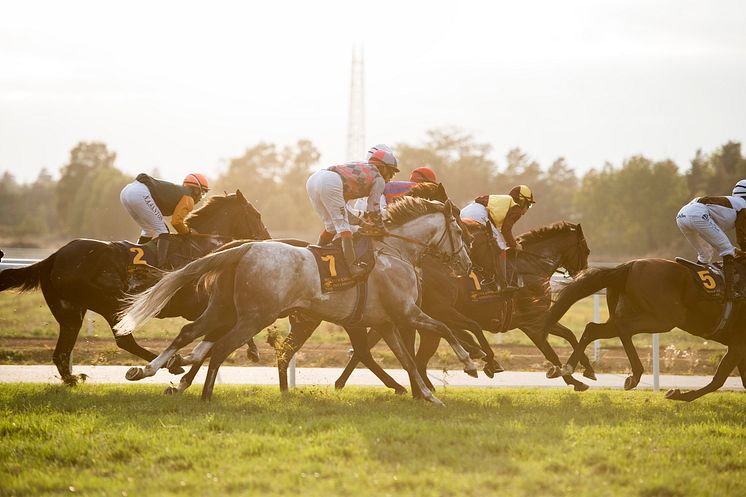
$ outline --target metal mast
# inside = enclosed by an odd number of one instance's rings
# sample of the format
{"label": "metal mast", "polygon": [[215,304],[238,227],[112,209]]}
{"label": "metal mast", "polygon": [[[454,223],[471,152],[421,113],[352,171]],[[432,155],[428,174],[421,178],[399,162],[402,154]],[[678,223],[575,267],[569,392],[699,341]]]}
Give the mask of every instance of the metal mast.
{"label": "metal mast", "polygon": [[347,155],[346,159],[349,161],[358,160],[364,160],[364,155],[366,150],[365,141],[365,117],[364,94],[364,71],[363,50],[361,46],[358,50],[353,46],[351,70],[347,139]]}

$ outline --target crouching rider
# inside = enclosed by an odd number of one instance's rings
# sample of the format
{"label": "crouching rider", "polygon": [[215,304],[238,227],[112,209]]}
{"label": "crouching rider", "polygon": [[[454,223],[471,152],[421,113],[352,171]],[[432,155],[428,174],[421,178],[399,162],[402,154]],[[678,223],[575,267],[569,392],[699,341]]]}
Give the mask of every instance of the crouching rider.
{"label": "crouching rider", "polygon": [[525,185],[518,185],[511,189],[509,195],[484,195],[477,198],[461,210],[461,218],[473,220],[484,226],[489,226],[497,246],[495,249],[499,251],[496,265],[496,275],[501,291],[506,292],[514,291],[519,288],[510,284],[507,279],[507,260],[506,249],[520,250],[521,248],[515,239],[512,232],[513,225],[522,217],[535,202],[530,188]]}
{"label": "crouching rider", "polygon": [[[737,297],[734,286],[735,259],[745,257],[743,251],[746,247],[746,178],[737,183],[730,196],[713,196],[697,197],[680,209],[676,219],[677,225],[689,243],[694,247],[698,254],[697,262],[704,265],[712,263],[716,252],[722,258],[723,264],[724,289],[723,296],[724,300],[731,301]],[[738,242],[740,249],[733,245],[725,232],[735,228]]]}
{"label": "crouching rider", "polygon": [[317,171],[308,179],[306,187],[313,207],[322,219],[324,228],[318,243],[322,245],[330,243],[335,238],[341,238],[343,254],[352,277],[359,276],[367,270],[364,266],[356,263],[357,259],[352,238],[352,229],[349,223],[346,202],[358,198],[367,198],[366,217],[372,224],[382,228],[381,208],[381,197],[384,192],[385,185],[398,171],[396,157],[388,146],[380,144],[370,148],[366,162],[350,162]]}

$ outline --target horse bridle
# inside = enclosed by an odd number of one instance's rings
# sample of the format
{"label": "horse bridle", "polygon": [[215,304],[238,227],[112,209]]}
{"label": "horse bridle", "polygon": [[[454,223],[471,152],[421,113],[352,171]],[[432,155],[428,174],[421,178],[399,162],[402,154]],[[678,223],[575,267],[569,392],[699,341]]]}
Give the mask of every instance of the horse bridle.
{"label": "horse bridle", "polygon": [[[369,233],[361,232],[362,235],[376,237],[378,236],[395,238],[424,247],[423,256],[428,255],[442,262],[450,267],[452,266],[457,255],[462,251],[467,250],[462,239],[460,246],[456,248],[450,228],[451,221],[448,217],[447,213],[444,209],[443,213],[445,221],[445,231],[436,242],[427,244],[406,236],[393,233],[386,230],[374,233]],[[450,253],[442,250],[439,247],[447,236],[452,250]]]}

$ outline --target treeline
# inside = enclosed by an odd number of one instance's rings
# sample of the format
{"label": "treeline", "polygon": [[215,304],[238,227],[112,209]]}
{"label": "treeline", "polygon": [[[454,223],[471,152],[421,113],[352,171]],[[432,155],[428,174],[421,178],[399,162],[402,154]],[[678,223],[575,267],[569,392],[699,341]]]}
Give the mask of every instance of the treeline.
{"label": "treeline", "polygon": [[[746,177],[746,163],[739,142],[729,142],[709,153],[698,151],[685,171],[669,160],[655,161],[643,156],[632,156],[619,165],[605,164],[580,176],[562,157],[543,167],[518,148],[509,151],[503,163],[494,161],[490,144],[477,142],[472,136],[455,129],[436,129],[428,132],[422,144],[393,143],[403,171],[397,179],[407,179],[410,170],[426,164],[434,169],[457,205],[464,205],[478,195],[493,193],[507,193],[514,184],[527,184],[533,189],[537,203],[518,225],[516,232],[561,220],[581,222],[595,258],[619,259],[638,256],[692,254],[676,227],[675,216],[679,208],[695,196],[729,194],[736,181]],[[18,184],[10,173],[5,173],[0,184],[0,234],[4,243],[17,244],[82,237],[105,239],[136,239],[138,230],[119,203],[119,191],[133,178],[115,167],[116,155],[102,143],[81,143],[74,147],[56,182],[46,170],[31,184]],[[320,153],[309,140],[300,140],[293,145],[283,147],[260,142],[229,162],[227,169],[212,179],[212,193],[231,192],[240,188],[262,213],[265,224],[274,236],[295,236],[313,240],[322,226],[307,198],[305,183],[310,173],[319,167]]]}

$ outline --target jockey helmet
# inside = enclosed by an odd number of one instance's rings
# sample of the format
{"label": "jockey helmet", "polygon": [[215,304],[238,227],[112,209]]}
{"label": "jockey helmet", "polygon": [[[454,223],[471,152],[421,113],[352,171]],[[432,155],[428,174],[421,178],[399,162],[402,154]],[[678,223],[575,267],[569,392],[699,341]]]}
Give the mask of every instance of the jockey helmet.
{"label": "jockey helmet", "polygon": [[385,166],[391,168],[396,172],[399,172],[397,160],[392,150],[386,144],[379,144],[374,146],[368,151],[367,156],[368,162],[377,166]]}
{"label": "jockey helmet", "polygon": [[417,168],[413,170],[410,176],[410,181],[417,183],[426,182],[437,183],[437,177],[435,173],[431,168],[426,166],[422,166]]}
{"label": "jockey helmet", "polygon": [[510,191],[510,196],[520,205],[528,208],[535,203],[531,189],[525,185],[520,185],[513,187]]}
{"label": "jockey helmet", "polygon": [[199,173],[191,173],[184,178],[183,182],[183,186],[187,186],[192,187],[199,188],[202,193],[206,193],[209,189],[209,185],[207,180],[205,176]]}
{"label": "jockey helmet", "polygon": [[735,186],[732,192],[733,195],[736,196],[746,197],[746,179],[741,179],[743,180],[738,181]]}

